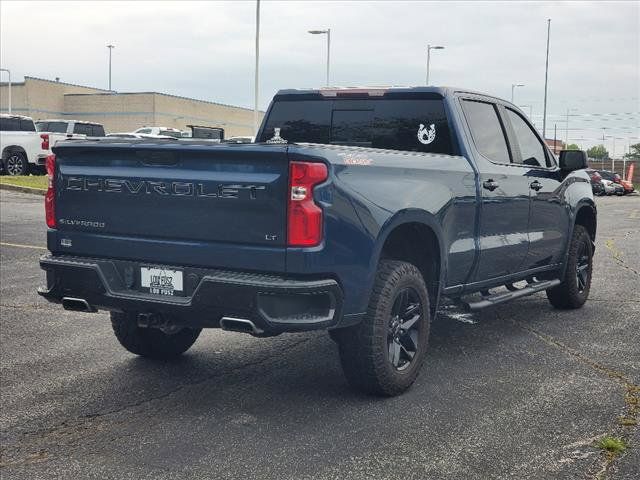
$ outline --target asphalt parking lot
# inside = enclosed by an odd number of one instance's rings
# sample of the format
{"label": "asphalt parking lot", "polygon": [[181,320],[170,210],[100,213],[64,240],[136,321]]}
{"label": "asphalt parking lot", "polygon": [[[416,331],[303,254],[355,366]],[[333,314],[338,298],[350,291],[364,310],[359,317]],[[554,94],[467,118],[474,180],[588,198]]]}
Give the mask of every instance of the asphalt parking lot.
{"label": "asphalt parking lot", "polygon": [[[541,294],[463,319],[443,316],[432,327],[431,349],[419,380],[409,392],[397,398],[378,399],[350,391],[340,369],[336,347],[325,333],[295,334],[263,339],[216,330],[204,331],[195,346],[178,362],[160,363],[138,358],[124,351],[113,336],[107,314],[69,313],[40,299],[34,291],[43,280],[37,258],[46,251],[42,197],[1,190],[0,420],[2,453],[0,468],[1,479],[78,478],[167,478],[372,479],[609,478],[640,479],[640,436],[638,426],[621,426],[620,418],[638,418],[640,371],[640,195],[597,199],[600,221],[590,302],[580,311],[556,312]],[[630,445],[622,456],[611,460],[593,444],[603,435],[620,436]]]}

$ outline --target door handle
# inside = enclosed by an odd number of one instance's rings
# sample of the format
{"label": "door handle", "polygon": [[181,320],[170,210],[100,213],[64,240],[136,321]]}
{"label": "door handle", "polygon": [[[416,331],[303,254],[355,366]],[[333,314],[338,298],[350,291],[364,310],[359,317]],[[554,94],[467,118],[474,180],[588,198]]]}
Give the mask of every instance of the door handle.
{"label": "door handle", "polygon": [[492,179],[490,179],[483,182],[483,188],[488,189],[486,190],[492,191],[498,188],[500,186]]}
{"label": "door handle", "polygon": [[536,180],[530,184],[530,188],[536,191],[538,191],[543,188],[543,185],[538,181]]}

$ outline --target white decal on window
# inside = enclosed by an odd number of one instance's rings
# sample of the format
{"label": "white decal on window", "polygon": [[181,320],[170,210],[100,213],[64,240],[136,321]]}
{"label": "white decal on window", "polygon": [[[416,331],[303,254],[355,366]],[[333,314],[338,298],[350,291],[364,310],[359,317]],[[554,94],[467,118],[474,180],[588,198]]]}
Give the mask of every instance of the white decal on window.
{"label": "white decal on window", "polygon": [[275,129],[274,127],[274,134],[272,138],[267,140],[266,143],[273,144],[284,144],[288,143],[287,140],[283,139],[280,135],[280,133],[281,129],[276,127]]}
{"label": "white decal on window", "polygon": [[421,143],[426,145],[431,143],[435,140],[436,132],[435,128],[435,124],[431,124],[428,129],[421,123],[417,133],[417,137],[420,142]]}

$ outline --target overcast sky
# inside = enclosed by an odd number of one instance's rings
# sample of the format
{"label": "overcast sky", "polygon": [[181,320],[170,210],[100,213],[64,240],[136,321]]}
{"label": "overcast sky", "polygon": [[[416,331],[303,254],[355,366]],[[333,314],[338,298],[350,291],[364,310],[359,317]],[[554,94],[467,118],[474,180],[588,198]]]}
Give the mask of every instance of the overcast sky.
{"label": "overcast sky", "polygon": [[[602,134],[616,138],[616,155],[622,153],[631,137],[640,137],[640,2],[490,2],[292,1],[261,1],[260,70],[260,108],[265,109],[272,95],[281,88],[322,86],[325,82],[326,36],[307,34],[308,29],[331,28],[331,83],[337,85],[421,85],[425,83],[426,44],[443,44],[447,49],[432,52],[431,84],[471,88],[509,99],[513,82],[526,84],[516,90],[516,104],[532,106],[534,122],[541,130],[542,116],[547,18],[552,18],[547,137],[553,137],[553,126],[557,124],[559,138],[565,139],[566,110],[570,107],[569,138],[584,147],[602,142]],[[253,107],[255,21],[255,1],[213,2],[22,2],[0,1],[0,62],[18,82],[26,75],[108,88],[108,42],[116,45],[113,55],[113,88],[119,91],[155,91],[249,107]],[[613,140],[608,137],[605,143],[611,152]]]}

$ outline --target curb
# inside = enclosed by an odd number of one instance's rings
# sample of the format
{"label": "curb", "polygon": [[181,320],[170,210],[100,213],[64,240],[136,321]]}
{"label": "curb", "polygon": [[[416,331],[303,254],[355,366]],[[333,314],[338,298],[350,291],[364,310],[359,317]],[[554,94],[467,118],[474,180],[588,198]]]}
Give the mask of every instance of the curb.
{"label": "curb", "polygon": [[4,183],[0,183],[0,190],[6,190],[19,192],[31,194],[42,195],[42,196],[46,195],[46,190],[35,188],[19,186]]}

